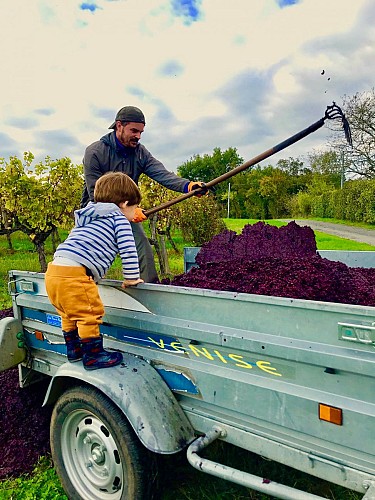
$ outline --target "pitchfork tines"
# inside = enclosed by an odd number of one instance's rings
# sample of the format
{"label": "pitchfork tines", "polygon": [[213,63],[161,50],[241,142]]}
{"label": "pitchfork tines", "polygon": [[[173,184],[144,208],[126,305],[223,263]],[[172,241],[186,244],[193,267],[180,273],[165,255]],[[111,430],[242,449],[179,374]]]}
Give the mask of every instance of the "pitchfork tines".
{"label": "pitchfork tines", "polygon": [[333,101],[333,105],[327,107],[325,114],[325,119],[339,119],[341,120],[345,135],[345,137],[350,146],[352,146],[352,139],[350,125],[341,108]]}

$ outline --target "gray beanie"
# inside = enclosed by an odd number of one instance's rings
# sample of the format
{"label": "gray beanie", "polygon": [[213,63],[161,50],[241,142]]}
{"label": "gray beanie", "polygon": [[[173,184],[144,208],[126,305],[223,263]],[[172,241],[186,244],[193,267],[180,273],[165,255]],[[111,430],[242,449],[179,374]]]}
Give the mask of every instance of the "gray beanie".
{"label": "gray beanie", "polygon": [[116,121],[141,123],[145,124],[145,118],[143,112],[139,108],[132,106],[125,106],[118,111],[116,116],[115,121],[108,129],[116,129]]}

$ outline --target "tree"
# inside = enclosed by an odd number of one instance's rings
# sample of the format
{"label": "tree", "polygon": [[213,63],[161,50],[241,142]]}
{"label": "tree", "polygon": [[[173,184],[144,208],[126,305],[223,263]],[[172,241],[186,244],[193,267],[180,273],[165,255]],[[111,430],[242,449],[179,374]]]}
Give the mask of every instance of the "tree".
{"label": "tree", "polygon": [[306,188],[305,174],[300,176],[296,175],[292,175],[286,170],[270,165],[263,167],[259,165],[250,171],[246,171],[233,178],[233,192],[241,211],[241,217],[261,219],[279,218],[288,215],[288,206],[291,196],[301,190]]}
{"label": "tree", "polygon": [[344,96],[343,101],[343,108],[346,116],[350,124],[353,143],[352,149],[342,142],[342,130],[334,134],[335,141],[333,145],[338,154],[343,156],[343,160],[346,165],[346,170],[360,176],[370,179],[375,177],[375,90],[373,87],[371,90],[357,93],[352,96]]}
{"label": "tree", "polygon": [[5,196],[6,194],[4,185],[5,183],[5,173],[4,164],[5,160],[2,158],[0,158],[0,235],[6,235],[9,250],[13,250],[11,238],[11,234],[17,230],[15,225],[15,221],[13,215],[10,211],[6,209],[5,204]]}
{"label": "tree", "polygon": [[11,211],[6,208],[6,199],[8,194],[7,190],[6,179],[6,163],[4,158],[0,158],[0,235],[6,235],[9,250],[13,250],[11,238],[11,234],[19,229],[17,222],[14,215]]}
{"label": "tree", "polygon": [[[242,164],[243,160],[238,154],[236,148],[230,148],[223,152],[220,148],[214,148],[212,155],[205,154],[204,156],[197,155],[177,168],[178,174],[193,181],[199,181],[208,182],[216,178]],[[217,201],[224,207],[227,198],[228,184],[231,180],[230,179],[219,184],[215,188]]]}
{"label": "tree", "polygon": [[179,224],[184,240],[196,246],[200,246],[209,241],[217,234],[225,230],[226,227],[220,215],[220,210],[214,196],[207,195],[200,198],[194,197],[186,200],[179,205]]}
{"label": "tree", "polygon": [[[178,226],[178,214],[175,204],[172,207],[164,209],[154,214],[149,217],[149,224],[151,237],[150,242],[154,247],[158,258],[160,269],[160,273],[164,276],[170,274],[168,259],[165,244],[165,237],[177,254],[178,250],[172,238],[171,233],[172,228]],[[149,177],[142,174],[139,181],[139,186],[142,196],[142,200],[141,204],[143,209],[149,209],[157,206],[178,196],[180,194],[166,188]]]}
{"label": "tree", "polygon": [[[9,250],[13,250],[11,238],[11,234],[16,231],[16,227],[15,227],[13,219],[12,214],[8,211],[2,206],[3,202],[3,198],[0,194],[1,201],[0,206],[0,235],[6,235]],[[1,185],[1,180],[0,183]]]}
{"label": "tree", "polygon": [[277,161],[276,166],[281,170],[292,176],[297,176],[307,172],[305,168],[304,170],[304,165],[303,161],[298,158],[289,157],[288,159],[281,159]]}
{"label": "tree", "polygon": [[298,158],[289,157],[288,159],[283,159],[279,160],[276,164],[277,168],[289,175],[288,176],[288,192],[291,196],[301,191],[305,191],[311,180],[313,172],[311,166],[306,166],[302,160]]}
{"label": "tree", "polygon": [[47,266],[44,245],[47,238],[59,227],[70,227],[74,224],[73,212],[79,205],[83,184],[82,166],[74,166],[69,158],[54,160],[47,158],[33,167],[32,164],[34,157],[31,152],[24,153],[23,162],[15,156],[11,157],[9,162],[3,161],[0,165],[0,192],[4,209],[10,214],[17,228],[29,236],[37,251],[42,272],[46,271]]}
{"label": "tree", "polygon": [[332,150],[323,152],[315,151],[311,152],[308,157],[312,174],[311,183],[316,175],[323,179],[325,183],[329,184],[336,188],[340,187],[345,170],[345,166],[343,164],[343,160],[337,151]]}

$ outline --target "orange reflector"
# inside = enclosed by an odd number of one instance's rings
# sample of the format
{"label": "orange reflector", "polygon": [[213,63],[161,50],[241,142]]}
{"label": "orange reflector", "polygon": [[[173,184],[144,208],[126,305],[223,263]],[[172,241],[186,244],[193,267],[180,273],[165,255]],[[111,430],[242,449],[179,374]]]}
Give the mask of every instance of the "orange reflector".
{"label": "orange reflector", "polygon": [[35,330],[35,333],[34,331],[36,339],[43,341],[44,340],[43,333],[41,331]]}
{"label": "orange reflector", "polygon": [[322,420],[338,425],[342,425],[342,409],[333,407],[319,403],[319,418]]}

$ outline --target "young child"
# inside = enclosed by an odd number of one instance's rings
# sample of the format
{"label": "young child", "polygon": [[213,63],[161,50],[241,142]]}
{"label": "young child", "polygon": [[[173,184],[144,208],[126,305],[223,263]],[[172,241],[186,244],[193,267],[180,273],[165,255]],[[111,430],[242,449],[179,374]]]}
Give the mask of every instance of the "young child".
{"label": "young child", "polygon": [[45,275],[45,283],[48,297],[61,317],[63,334],[67,347],[68,360],[72,362],[82,359],[85,370],[91,370],[115,366],[122,362],[122,354],[116,351],[110,352],[103,349],[103,338],[99,330],[104,312],[104,307],[98,292],[97,281],[105,275],[118,253],[121,257],[124,277],[122,288],[144,282],[139,276],[138,257],[130,222],[134,217],[135,211],[141,199],[140,191],[134,181],[123,172],[109,172],[98,179],[95,186],[94,195],[95,202],[90,202],[85,208],[75,211],[75,226],[64,242],[59,245]]}

